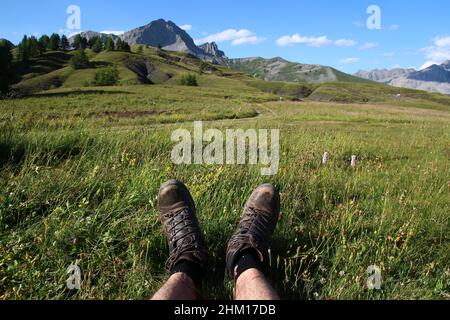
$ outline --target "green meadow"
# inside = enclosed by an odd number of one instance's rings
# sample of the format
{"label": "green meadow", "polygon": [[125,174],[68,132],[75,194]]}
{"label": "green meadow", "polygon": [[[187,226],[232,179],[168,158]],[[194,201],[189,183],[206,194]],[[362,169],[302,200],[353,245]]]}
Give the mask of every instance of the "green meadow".
{"label": "green meadow", "polygon": [[[281,191],[281,218],[271,242],[270,255],[270,281],[285,299],[448,299],[450,274],[449,146],[450,97],[418,91],[394,88],[378,84],[342,82],[310,85],[259,81],[239,73],[220,68],[206,73],[197,73],[198,87],[181,86],[178,82],[180,76],[197,68],[189,59],[169,64],[151,51],[144,51],[162,71],[150,84],[138,83],[135,73],[122,66],[123,56],[104,53],[90,57],[99,64],[90,69],[74,72],[64,65],[65,57],[56,69],[42,67],[31,76],[25,77],[17,87],[26,87],[34,94],[0,101],[0,299],[148,299],[168,277],[163,265],[168,256],[167,245],[157,210],[157,194],[161,183],[174,178],[184,181],[196,201],[198,216],[209,251],[209,272],[200,291],[208,299],[232,299],[232,284],[225,276],[225,251],[227,242],[241,217],[243,205],[254,188],[265,182],[274,183]],[[204,128],[229,129],[280,129],[280,164],[278,175],[261,177],[259,165],[173,165],[171,133],[180,127],[192,130],[194,120],[204,120]],[[88,85],[104,62],[117,65],[121,80],[116,86],[96,87]],[[382,271],[382,290],[368,290],[366,268],[376,264]],[[76,262],[82,274],[81,290],[68,290],[66,269]],[[323,152],[329,152],[330,158],[326,165],[321,164]],[[351,155],[357,155],[357,167],[350,168]],[[163,73],[171,77],[159,83]]]}

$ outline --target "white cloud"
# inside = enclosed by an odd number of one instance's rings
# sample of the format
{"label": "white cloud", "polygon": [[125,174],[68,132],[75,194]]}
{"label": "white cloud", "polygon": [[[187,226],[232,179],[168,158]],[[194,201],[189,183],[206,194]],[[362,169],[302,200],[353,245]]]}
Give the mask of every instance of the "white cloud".
{"label": "white cloud", "polygon": [[266,38],[260,37],[253,32],[247,29],[242,29],[238,30],[234,29],[230,29],[214,34],[204,37],[206,38],[196,39],[195,42],[197,44],[202,44],[208,42],[214,42],[218,43],[230,41],[232,45],[258,44],[266,40]]}
{"label": "white cloud", "polygon": [[335,43],[337,46],[344,47],[351,47],[357,44],[357,42],[353,40],[344,39],[340,39],[340,40],[335,41]]}
{"label": "white cloud", "polygon": [[190,31],[192,29],[192,25],[188,24],[184,24],[186,25],[181,25],[180,28],[186,31]]}
{"label": "white cloud", "polygon": [[359,48],[359,50],[366,50],[375,48],[379,47],[379,44],[377,43],[367,42],[369,43],[366,43]]}
{"label": "white cloud", "polygon": [[395,56],[395,52],[388,52],[381,55],[385,58],[393,58]]}
{"label": "white cloud", "polygon": [[266,38],[259,37],[255,36],[251,36],[249,37],[245,37],[236,39],[232,41],[232,45],[240,45],[249,44],[253,45],[258,44],[266,40]]}
{"label": "white cloud", "polygon": [[287,35],[277,39],[276,43],[280,46],[290,46],[296,44],[303,44],[312,47],[321,47],[328,46],[333,44],[340,47],[350,47],[356,45],[357,43],[356,41],[349,39],[340,39],[335,41],[331,40],[326,36],[317,36],[319,37],[311,36],[303,36],[299,34],[295,34],[293,35]]}
{"label": "white cloud", "polygon": [[100,33],[108,34],[112,34],[117,36],[121,35],[125,33],[124,31],[118,31],[112,30],[114,31],[108,30],[104,30],[106,31],[101,31]]}
{"label": "white cloud", "polygon": [[396,69],[401,68],[401,65],[400,64],[396,64],[394,65],[393,65],[391,69]]}
{"label": "white cloud", "polygon": [[334,43],[325,36],[315,37],[302,36],[298,34],[295,34],[291,36],[284,36],[280,38],[276,41],[279,46],[287,46],[295,44],[304,44],[308,46],[315,47],[320,47],[327,46]]}
{"label": "white cloud", "polygon": [[344,64],[353,64],[357,63],[362,59],[358,58],[345,58],[347,59],[343,59],[339,61],[339,63]]}
{"label": "white cloud", "polygon": [[434,38],[435,45],[439,47],[450,47],[450,36],[442,36]]}
{"label": "white cloud", "polygon": [[424,54],[427,61],[420,69],[426,68],[434,64],[440,64],[447,60],[450,60],[450,36],[439,36],[432,39],[433,41],[433,46],[426,47],[419,50]]}

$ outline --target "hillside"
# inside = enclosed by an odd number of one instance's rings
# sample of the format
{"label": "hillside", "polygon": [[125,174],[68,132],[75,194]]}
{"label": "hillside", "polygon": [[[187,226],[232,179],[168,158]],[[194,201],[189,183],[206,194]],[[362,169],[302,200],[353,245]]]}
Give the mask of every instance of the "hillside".
{"label": "hillside", "polygon": [[[68,65],[73,52],[48,52],[37,59],[32,60],[30,64],[26,66],[18,65],[17,68],[20,75],[12,89],[25,94],[61,87],[83,87],[90,86],[93,81],[98,70],[109,66],[115,66],[119,73],[119,85],[153,84],[175,81],[182,75],[187,73],[218,74],[222,75],[220,69],[216,66],[205,63],[187,54],[167,51],[145,46],[133,46],[133,51],[129,53],[116,51],[110,52],[103,51],[97,54],[90,50],[86,50],[91,62],[89,68],[74,70]],[[142,50],[141,54],[136,52]]]}
{"label": "hillside", "polygon": [[349,75],[330,67],[320,65],[291,62],[279,57],[268,59],[258,57],[254,58],[230,59],[226,67],[244,72],[256,78],[269,81],[281,81],[306,83],[320,83],[336,81],[361,82],[368,82],[360,78]]}
{"label": "hillside", "polygon": [[[20,94],[30,94],[57,88],[68,88],[95,87],[95,76],[98,71],[108,67],[114,66],[118,72],[118,80],[117,85],[156,85],[160,84],[179,85],[182,76],[188,74],[195,74],[201,86],[222,88],[226,91],[230,88],[239,88],[243,90],[258,90],[263,93],[272,95],[272,100],[278,100],[282,97],[289,100],[307,99],[317,101],[324,101],[350,103],[383,103],[390,102],[396,104],[402,103],[411,104],[420,102],[431,108],[440,108],[441,102],[450,106],[450,98],[441,95],[408,89],[398,88],[356,78],[340,72],[334,69],[319,66],[303,65],[304,81],[295,81],[292,77],[303,73],[294,71],[302,66],[295,64],[289,64],[287,69],[292,66],[290,70],[282,72],[286,77],[272,75],[265,78],[273,81],[259,79],[263,74],[253,74],[256,78],[246,74],[249,69],[232,70],[219,65],[207,63],[188,54],[163,50],[147,46],[134,45],[131,52],[110,52],[104,51],[97,54],[88,49],[86,51],[90,59],[89,69],[73,70],[68,64],[73,52],[48,52],[39,58],[32,61],[28,66],[18,65],[19,77],[12,89]],[[311,76],[318,80],[331,80],[327,82],[312,82]],[[250,63],[252,65],[265,64],[258,60]],[[332,80],[324,75],[332,75]],[[277,81],[284,78],[290,81]],[[262,67],[255,70],[262,71]]]}

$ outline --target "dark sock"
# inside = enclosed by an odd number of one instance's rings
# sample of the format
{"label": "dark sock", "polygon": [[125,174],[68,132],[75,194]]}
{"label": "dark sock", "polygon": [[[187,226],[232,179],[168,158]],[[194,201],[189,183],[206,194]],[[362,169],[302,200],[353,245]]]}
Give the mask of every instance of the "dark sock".
{"label": "dark sock", "polygon": [[239,277],[241,274],[250,269],[256,269],[263,273],[264,273],[264,269],[263,265],[260,260],[259,261],[258,255],[255,249],[249,249],[242,252],[237,260],[234,270],[234,280],[236,281]]}
{"label": "dark sock", "polygon": [[172,275],[179,272],[184,273],[192,279],[196,286],[196,287],[200,287],[204,274],[204,272],[202,268],[198,264],[185,260],[183,260],[176,264],[170,272],[171,276]]}

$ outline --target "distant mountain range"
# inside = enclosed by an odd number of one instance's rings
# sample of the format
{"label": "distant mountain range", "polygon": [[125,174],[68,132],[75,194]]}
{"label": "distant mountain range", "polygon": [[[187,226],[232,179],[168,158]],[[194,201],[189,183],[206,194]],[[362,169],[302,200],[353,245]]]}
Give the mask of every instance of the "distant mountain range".
{"label": "distant mountain range", "polygon": [[[111,37],[115,41],[120,38],[131,45],[138,44],[147,45],[155,47],[160,46],[163,50],[182,52],[188,53],[200,59],[216,64],[225,66],[229,68],[247,73],[257,78],[265,80],[287,81],[292,82],[308,82],[317,83],[335,81],[361,82],[365,81],[360,78],[349,75],[330,67],[318,65],[312,65],[290,62],[278,57],[272,59],[256,58],[229,59],[224,52],[219,49],[216,43],[207,43],[197,46],[194,41],[187,32],[183,30],[171,21],[167,21],[160,19],[152,22],[144,26],[131,30],[119,36],[108,34],[104,34],[92,31],[82,32],[81,35],[89,40],[94,36],[98,36],[102,38]],[[74,36],[68,40],[73,45]]]}
{"label": "distant mountain range", "polygon": [[450,60],[449,60],[440,65],[433,65],[425,69],[418,71],[411,69],[401,69],[399,68],[390,70],[384,69],[385,70],[359,71],[354,75],[362,78],[385,83],[393,86],[409,88],[435,92],[446,94],[450,94]]}

